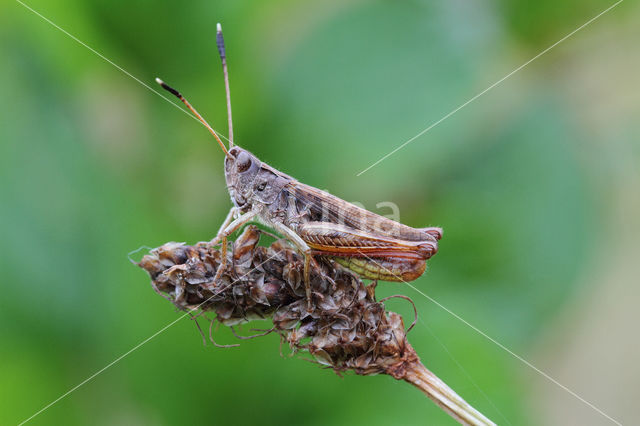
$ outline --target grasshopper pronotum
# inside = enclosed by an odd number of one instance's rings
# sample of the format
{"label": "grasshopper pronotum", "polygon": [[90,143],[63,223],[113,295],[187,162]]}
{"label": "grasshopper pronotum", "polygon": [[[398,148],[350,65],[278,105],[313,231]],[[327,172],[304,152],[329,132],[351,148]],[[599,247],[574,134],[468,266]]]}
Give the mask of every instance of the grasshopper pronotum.
{"label": "grasshopper pronotum", "polygon": [[[180,93],[160,80],[156,79],[163,88],[179,98],[213,135],[226,155],[224,164],[226,182],[233,205],[212,243],[222,243],[222,252],[226,253],[228,236],[249,222],[258,220],[288,239],[305,256],[304,277],[307,299],[310,304],[312,295],[309,280],[309,269],[311,264],[317,265],[313,256],[320,256],[331,259],[357,273],[364,279],[391,281],[411,281],[422,275],[426,267],[426,260],[437,252],[437,242],[442,236],[442,229],[434,227],[413,228],[368,211],[319,189],[304,184],[261,161],[253,154],[233,143],[231,107],[225,47],[220,23],[217,27],[217,45],[222,61],[226,93],[229,130],[229,148],[227,148],[213,129]],[[226,256],[223,256],[217,279],[226,266]]]}

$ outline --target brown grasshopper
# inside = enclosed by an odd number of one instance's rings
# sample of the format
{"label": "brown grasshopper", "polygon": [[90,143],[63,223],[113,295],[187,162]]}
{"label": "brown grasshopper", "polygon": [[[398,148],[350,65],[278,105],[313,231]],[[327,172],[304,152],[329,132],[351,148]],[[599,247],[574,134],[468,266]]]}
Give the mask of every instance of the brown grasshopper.
{"label": "brown grasshopper", "polygon": [[[364,279],[391,281],[412,281],[422,275],[426,267],[426,260],[435,254],[438,248],[437,242],[442,236],[442,229],[434,227],[413,228],[365,210],[328,193],[305,184],[259,160],[255,155],[233,143],[232,119],[226,54],[220,23],[217,27],[217,44],[223,67],[226,93],[229,133],[229,150],[214,130],[180,93],[160,80],[155,79],[163,88],[179,98],[213,135],[225,153],[225,178],[233,205],[211,244],[222,243],[222,252],[226,253],[228,236],[249,222],[258,221],[271,228],[289,240],[305,256],[304,277],[307,300],[311,302],[311,289],[309,279],[309,269],[311,264],[318,268],[314,256],[329,258],[357,273]],[[222,264],[216,279],[225,268],[226,256],[222,256]]]}

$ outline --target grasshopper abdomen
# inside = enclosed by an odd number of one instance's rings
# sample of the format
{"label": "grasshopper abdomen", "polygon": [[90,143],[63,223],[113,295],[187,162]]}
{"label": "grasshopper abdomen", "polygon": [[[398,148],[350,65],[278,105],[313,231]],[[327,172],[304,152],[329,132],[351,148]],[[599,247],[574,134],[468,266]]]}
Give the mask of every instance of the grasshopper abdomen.
{"label": "grasshopper abdomen", "polygon": [[374,258],[369,259],[365,258],[351,257],[331,257],[334,261],[358,274],[364,279],[377,280],[395,282],[412,281],[420,277],[426,269],[426,261],[422,259],[396,259]]}

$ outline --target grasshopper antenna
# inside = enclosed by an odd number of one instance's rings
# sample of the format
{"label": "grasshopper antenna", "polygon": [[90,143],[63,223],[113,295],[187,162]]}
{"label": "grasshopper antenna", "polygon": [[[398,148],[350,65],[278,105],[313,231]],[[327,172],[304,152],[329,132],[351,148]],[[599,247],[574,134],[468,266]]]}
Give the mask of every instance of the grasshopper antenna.
{"label": "grasshopper antenna", "polygon": [[210,132],[215,138],[221,147],[227,157],[229,155],[227,149],[215,131],[197,111],[191,105],[183,96],[182,94],[173,88],[168,85],[160,79],[156,78],[156,82],[163,88],[175,96],[183,102],[186,106],[196,117]]}
{"label": "grasshopper antenna", "polygon": [[234,145],[233,140],[233,134],[232,115],[230,95],[230,89],[229,82],[228,69],[226,59],[226,52],[222,30],[221,24],[217,22],[217,27],[216,40],[217,46],[221,60],[223,69],[224,78],[226,95],[227,107],[228,122],[229,142],[230,148]]}

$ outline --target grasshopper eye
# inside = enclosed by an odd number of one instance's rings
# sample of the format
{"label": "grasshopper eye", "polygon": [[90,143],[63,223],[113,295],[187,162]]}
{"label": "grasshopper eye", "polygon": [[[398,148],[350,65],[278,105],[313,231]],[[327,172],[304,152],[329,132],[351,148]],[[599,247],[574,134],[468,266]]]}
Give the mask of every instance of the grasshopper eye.
{"label": "grasshopper eye", "polygon": [[252,161],[251,156],[247,153],[243,151],[237,156],[236,162],[237,172],[241,173],[249,169],[252,163]]}

